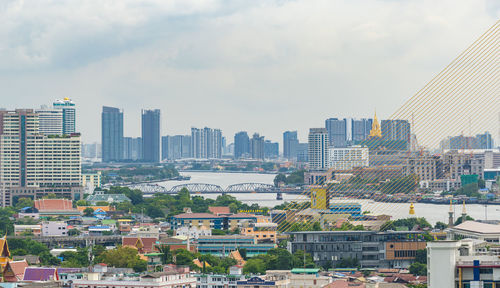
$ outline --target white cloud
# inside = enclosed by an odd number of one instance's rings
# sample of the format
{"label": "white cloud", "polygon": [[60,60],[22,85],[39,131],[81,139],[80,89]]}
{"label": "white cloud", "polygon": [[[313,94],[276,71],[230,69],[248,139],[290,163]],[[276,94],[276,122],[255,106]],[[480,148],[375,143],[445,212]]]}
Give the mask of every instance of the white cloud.
{"label": "white cloud", "polygon": [[222,128],[229,140],[237,130],[257,131],[274,140],[280,140],[282,130],[297,129],[304,140],[308,127],[321,126],[326,117],[346,116],[367,117],[377,108],[382,117],[389,115],[436,74],[498,19],[500,7],[493,1],[309,1],[180,1],[100,1],[28,1],[12,1],[0,7],[0,85],[4,86],[2,104],[10,108],[32,106],[46,103],[57,97],[70,96],[80,106],[79,127],[89,141],[100,140],[99,123],[101,105],[113,105],[125,108],[127,134],[140,135],[139,108],[157,107],[163,110],[165,133],[187,133],[190,126],[208,126]]}

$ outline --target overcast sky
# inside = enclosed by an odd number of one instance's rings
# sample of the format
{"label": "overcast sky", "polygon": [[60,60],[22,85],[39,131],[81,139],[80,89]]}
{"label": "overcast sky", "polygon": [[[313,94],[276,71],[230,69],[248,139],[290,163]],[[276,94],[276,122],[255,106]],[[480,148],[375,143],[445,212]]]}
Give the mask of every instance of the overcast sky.
{"label": "overcast sky", "polygon": [[328,117],[371,117],[376,108],[379,118],[387,117],[423,86],[500,18],[500,2],[492,0],[448,1],[361,1],[357,0],[237,1],[168,0],[150,1],[8,1],[0,1],[0,108],[34,108],[58,98],[69,97],[78,105],[77,125],[86,143],[100,140],[100,114],[103,105],[123,108],[125,115],[125,136],[140,136],[140,108],[160,108],[162,113],[162,134],[188,134],[191,126],[220,128],[231,144],[235,132],[242,130],[259,133],[274,141],[281,141],[283,130],[298,130],[300,138],[305,141],[309,127],[321,127]]}

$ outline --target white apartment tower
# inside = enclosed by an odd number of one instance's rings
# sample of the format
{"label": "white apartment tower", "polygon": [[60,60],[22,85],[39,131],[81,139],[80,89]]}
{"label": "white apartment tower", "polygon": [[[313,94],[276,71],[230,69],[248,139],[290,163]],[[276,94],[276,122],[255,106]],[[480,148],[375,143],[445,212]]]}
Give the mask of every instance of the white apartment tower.
{"label": "white apartment tower", "polygon": [[354,146],[352,147],[341,148],[329,147],[329,167],[336,170],[350,170],[356,167],[365,167],[369,166],[369,147]]}
{"label": "white apartment tower", "polygon": [[308,139],[309,144],[308,149],[309,167],[308,167],[310,171],[319,171],[328,169],[329,160],[328,155],[328,131],[324,128],[310,128]]}
{"label": "white apartment tower", "polygon": [[45,106],[34,111],[38,114],[39,120],[39,133],[46,135],[63,135],[63,109],[50,109]]}
{"label": "white apartment tower", "polygon": [[71,134],[76,132],[76,109],[75,104],[72,100],[68,98],[63,98],[65,99],[60,99],[56,100],[53,104],[53,108],[56,109],[60,109],[62,112],[63,120],[62,118],[63,134]]}

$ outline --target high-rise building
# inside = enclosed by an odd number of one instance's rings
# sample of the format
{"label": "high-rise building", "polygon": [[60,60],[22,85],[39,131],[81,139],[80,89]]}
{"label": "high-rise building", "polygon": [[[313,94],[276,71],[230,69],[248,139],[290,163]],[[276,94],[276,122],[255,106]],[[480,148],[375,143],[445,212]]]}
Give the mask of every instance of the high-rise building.
{"label": "high-rise building", "polygon": [[275,142],[271,142],[270,140],[266,140],[264,144],[265,150],[264,156],[268,159],[275,159],[279,157],[279,143]]}
{"label": "high-rise building", "polygon": [[350,140],[354,143],[356,143],[360,141],[366,140],[369,136],[372,125],[373,120],[371,119],[363,118],[361,119],[351,119],[351,133],[352,139]]}
{"label": "high-rise building", "polygon": [[191,128],[191,148],[192,154],[194,158],[204,159],[221,158],[222,156],[222,133],[220,129],[214,129],[206,127],[202,129],[196,128]]}
{"label": "high-rise building", "polygon": [[92,143],[90,144],[82,144],[82,157],[85,158],[93,159],[96,158],[101,158],[101,145],[98,143]]}
{"label": "high-rise building", "polygon": [[297,153],[298,143],[299,143],[297,135],[297,131],[285,131],[283,134],[283,157],[290,160],[298,158],[297,157]]}
{"label": "high-rise building", "polygon": [[308,162],[308,150],[309,144],[307,143],[298,143],[297,150],[297,162]]}
{"label": "high-rise building", "polygon": [[454,150],[477,149],[493,149],[494,143],[491,135],[488,131],[483,134],[477,134],[475,137],[471,136],[466,136],[462,135],[458,136],[448,137],[442,140],[440,144],[442,150]]}
{"label": "high-rise building", "polygon": [[123,160],[133,161],[137,161],[142,159],[142,141],[141,137],[123,137]]}
{"label": "high-rise building", "polygon": [[145,162],[152,162],[156,163],[160,162],[160,109],[148,110],[143,109],[142,112],[142,160]]}
{"label": "high-rise building", "polygon": [[329,142],[329,146],[336,147],[347,147],[347,119],[330,118],[330,119],[325,120],[325,127],[328,133]]}
{"label": "high-rise building", "polygon": [[265,145],[264,136],[260,136],[258,133],[254,133],[252,138],[250,140],[250,150],[251,158],[256,159],[264,159],[265,153]]}
{"label": "high-rise building", "polygon": [[405,141],[409,142],[411,138],[410,139],[411,130],[409,121],[405,120],[382,120],[381,123],[382,138],[387,141],[387,140],[391,141],[396,140]]}
{"label": "high-rise building", "polygon": [[328,133],[327,129],[323,128],[310,128],[308,139],[308,159],[309,167],[308,167],[310,171],[319,171],[328,169],[328,148],[329,146]]}
{"label": "high-rise building", "polygon": [[19,197],[28,197],[39,198],[53,192],[60,197],[70,198],[77,200],[82,197],[83,189],[81,185],[81,148],[80,135],[76,133],[69,135],[44,135],[39,133],[39,116],[31,109],[20,109],[13,111],[0,111],[0,200],[2,206],[14,205],[13,200]]}
{"label": "high-rise building", "polygon": [[187,135],[177,135],[173,136],[162,136],[162,160],[173,160],[187,158],[191,157],[191,136]]}
{"label": "high-rise building", "polygon": [[65,99],[60,99],[56,100],[53,104],[53,108],[62,110],[62,123],[63,129],[62,133],[64,134],[68,134],[75,133],[76,129],[76,106],[74,102],[72,102],[72,100],[68,98],[63,98]]}
{"label": "high-rise building", "polygon": [[103,106],[102,111],[102,137],[101,141],[102,145],[102,161],[105,162],[118,161],[122,160],[123,156],[123,113],[120,109],[112,107]]}
{"label": "high-rise building", "polygon": [[234,158],[237,158],[236,159],[249,157],[250,148],[250,144],[249,137],[246,131],[242,131],[237,133],[236,133],[234,137]]}
{"label": "high-rise building", "polygon": [[39,109],[34,110],[38,114],[39,120],[39,133],[46,135],[63,135],[63,109],[50,109],[44,106]]}

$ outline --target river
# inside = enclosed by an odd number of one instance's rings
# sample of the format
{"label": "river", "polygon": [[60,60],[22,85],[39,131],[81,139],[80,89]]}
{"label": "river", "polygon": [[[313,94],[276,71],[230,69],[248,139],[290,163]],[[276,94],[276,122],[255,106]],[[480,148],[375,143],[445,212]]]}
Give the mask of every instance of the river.
{"label": "river", "polygon": [[[393,219],[398,219],[412,217],[425,217],[432,225],[438,221],[448,223],[448,217],[449,205],[442,205],[422,203],[415,203],[415,215],[409,215],[409,203],[394,203],[376,202],[371,200],[361,199],[357,200],[335,199],[331,199],[330,202],[351,202],[355,201],[361,204],[363,211],[369,211],[376,214],[384,214],[391,215]],[[274,174],[238,173],[204,172],[182,172],[181,175],[192,177],[187,181],[168,181],[157,183],[169,189],[178,184],[197,183],[202,183],[219,185],[224,189],[231,184],[248,183],[256,183],[273,184]],[[276,194],[265,194],[244,193],[232,195],[244,203],[251,204],[256,203],[260,206],[269,207],[273,207],[287,201],[304,201],[309,198],[301,195],[287,194],[283,194],[283,200],[276,200]],[[476,219],[500,220],[500,205],[490,205],[486,207],[480,204],[466,204],[466,210],[467,214]],[[462,204],[453,206],[456,219],[462,214]],[[216,198],[218,194],[205,194],[204,197],[211,198]]]}

